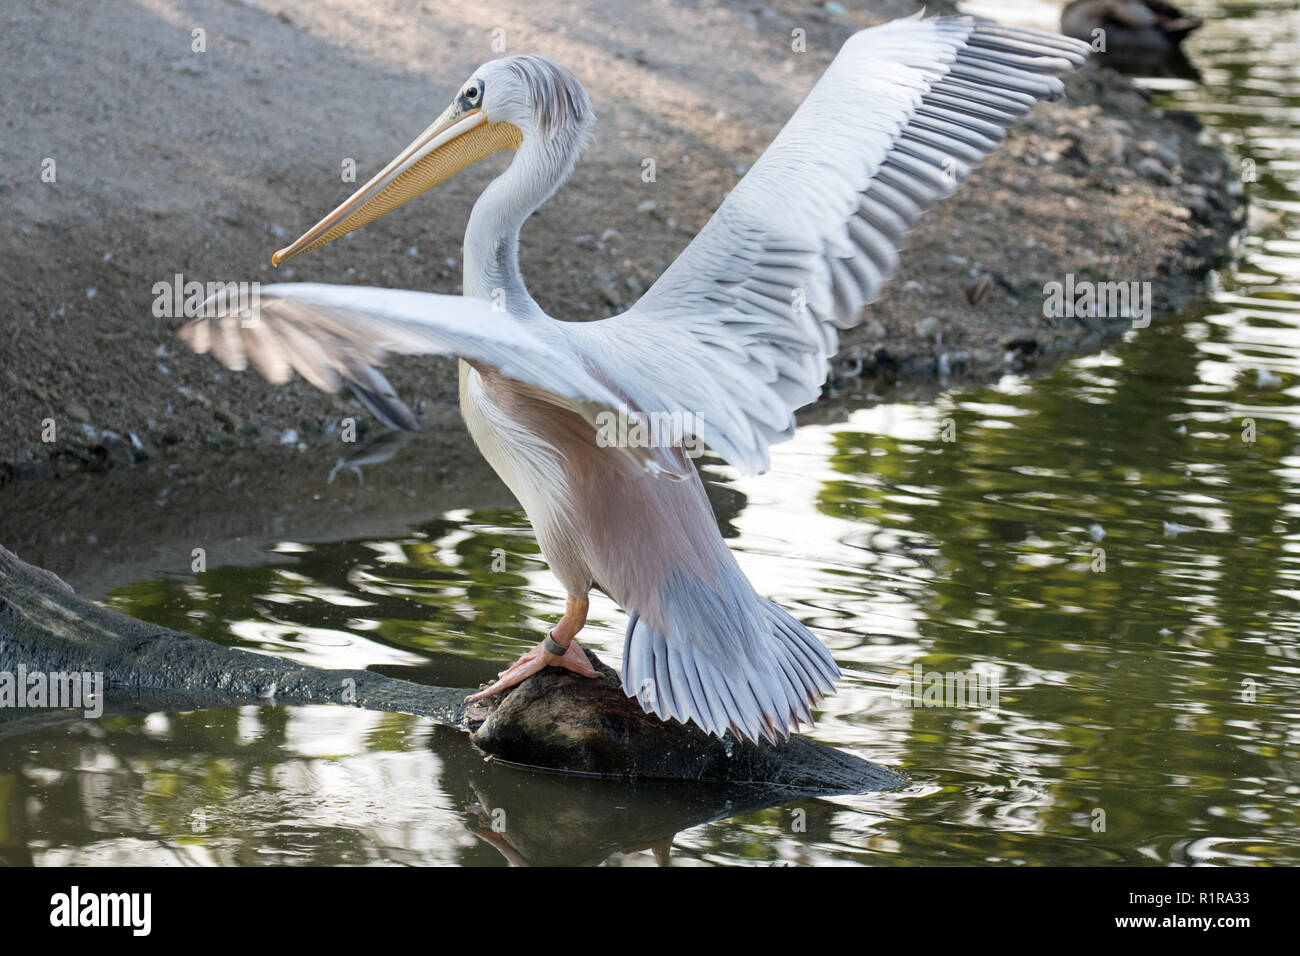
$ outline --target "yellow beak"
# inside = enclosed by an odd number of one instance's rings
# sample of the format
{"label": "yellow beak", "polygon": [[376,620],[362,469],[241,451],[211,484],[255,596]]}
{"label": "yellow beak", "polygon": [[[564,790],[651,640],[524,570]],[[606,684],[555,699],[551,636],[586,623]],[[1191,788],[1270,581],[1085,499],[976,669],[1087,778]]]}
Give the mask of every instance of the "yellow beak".
{"label": "yellow beak", "polygon": [[332,241],[380,217],[486,156],[504,148],[519,149],[523,136],[518,127],[506,122],[489,123],[484,112],[478,108],[457,117],[454,103],[428,128],[366,184],[293,243],[271,256],[274,267],[289,258]]}

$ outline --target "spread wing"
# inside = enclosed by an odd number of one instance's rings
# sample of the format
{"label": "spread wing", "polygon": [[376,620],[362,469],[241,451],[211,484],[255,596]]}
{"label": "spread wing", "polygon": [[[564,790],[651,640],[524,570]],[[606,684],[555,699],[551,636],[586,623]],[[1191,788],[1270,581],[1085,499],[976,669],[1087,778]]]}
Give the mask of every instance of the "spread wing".
{"label": "spread wing", "polygon": [[[541,316],[522,321],[484,301],[454,296],[348,286],[289,284],[264,287],[254,323],[218,294],[181,333],[198,352],[211,351],[230,368],[243,369],[250,361],[272,382],[286,381],[294,369],[318,387],[334,392],[345,382],[389,425],[411,429],[415,419],[377,368],[388,354],[454,354],[550,392],[594,423],[600,411],[625,407],[648,415],[668,414],[742,471],[764,471],[770,444],[791,437],[796,409],[818,398],[841,329],[852,327],[895,269],[908,233],[926,207],[947,195],[996,147],[1008,126],[1063,88],[1059,76],[1082,65],[1090,49],[1085,43],[1056,35],[953,17],[894,21],[853,35],[800,108],[688,247],[633,308],[619,315],[589,323],[556,322]],[[671,471],[654,455],[636,455],[649,466]]]}
{"label": "spread wing", "polygon": [[766,470],[769,445],[793,434],[794,410],[818,398],[841,330],[855,325],[896,267],[908,233],[926,207],[951,193],[999,143],[1006,127],[1063,89],[1059,76],[1083,65],[1090,47],[1062,36],[956,17],[897,20],[852,36],[797,112],[678,259],[629,311],[597,322],[560,324],[575,350],[598,363],[635,409],[680,414],[715,451],[744,471]]}
{"label": "spread wing", "polygon": [[198,316],[181,329],[180,335],[197,353],[211,353],[232,370],[243,370],[251,363],[268,381],[279,384],[289,381],[294,371],[320,389],[335,393],[346,383],[382,422],[396,428],[415,429],[417,420],[378,369],[390,355],[449,355],[494,368],[507,376],[540,387],[591,419],[599,409],[616,407],[619,399],[594,377],[578,355],[540,337],[526,324],[481,299],[370,287],[297,283],[262,286],[256,303],[242,302],[225,289],[205,301]]}

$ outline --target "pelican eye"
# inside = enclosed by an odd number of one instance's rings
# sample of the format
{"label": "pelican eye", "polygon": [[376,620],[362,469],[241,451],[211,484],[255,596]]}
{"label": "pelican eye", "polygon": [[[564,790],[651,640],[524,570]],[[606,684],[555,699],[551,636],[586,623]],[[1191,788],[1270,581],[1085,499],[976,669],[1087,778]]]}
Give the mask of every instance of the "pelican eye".
{"label": "pelican eye", "polygon": [[467,88],[464,95],[468,101],[473,102],[477,100],[479,96],[479,91],[476,86],[472,86]]}

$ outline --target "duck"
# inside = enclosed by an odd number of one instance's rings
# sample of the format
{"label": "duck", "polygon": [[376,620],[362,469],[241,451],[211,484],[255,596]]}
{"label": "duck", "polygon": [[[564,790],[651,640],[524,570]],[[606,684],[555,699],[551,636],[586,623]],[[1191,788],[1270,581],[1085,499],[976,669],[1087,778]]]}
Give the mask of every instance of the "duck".
{"label": "duck", "polygon": [[1064,35],[1090,43],[1103,63],[1123,72],[1143,74],[1167,71],[1167,67],[1186,60],[1181,50],[1183,39],[1203,25],[1202,18],[1188,15],[1165,0],[1074,0],[1062,10],[1061,31]]}

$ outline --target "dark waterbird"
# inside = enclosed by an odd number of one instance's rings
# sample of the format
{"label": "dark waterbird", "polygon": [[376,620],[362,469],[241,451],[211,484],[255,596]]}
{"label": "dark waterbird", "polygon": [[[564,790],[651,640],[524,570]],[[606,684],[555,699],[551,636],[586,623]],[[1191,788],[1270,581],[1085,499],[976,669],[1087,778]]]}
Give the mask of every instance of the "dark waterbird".
{"label": "dark waterbird", "polygon": [[1105,64],[1122,72],[1140,75],[1166,74],[1199,78],[1199,74],[1181,50],[1181,42],[1204,23],[1201,18],[1187,15],[1173,5],[1162,0],[1074,0],[1062,11],[1061,30],[1065,35],[1091,43]]}

